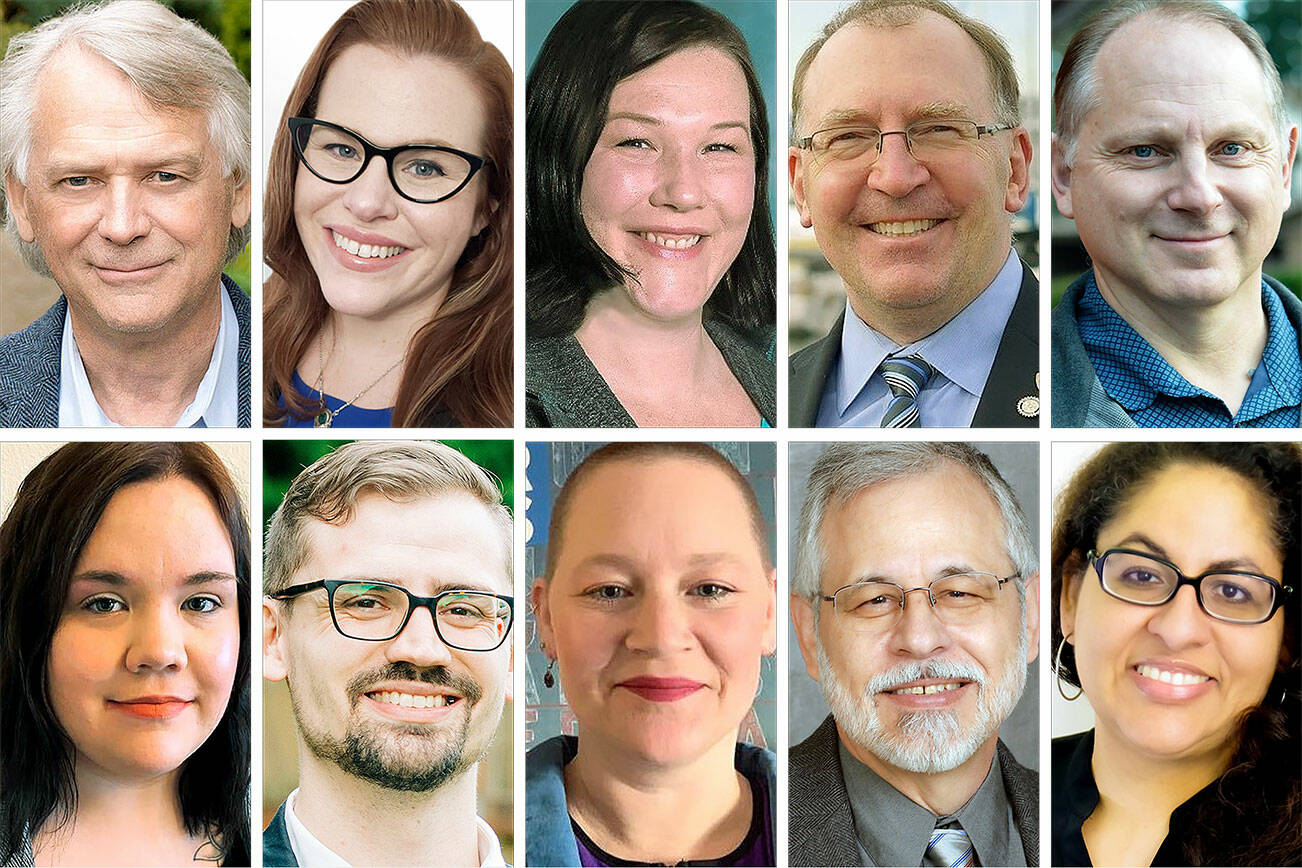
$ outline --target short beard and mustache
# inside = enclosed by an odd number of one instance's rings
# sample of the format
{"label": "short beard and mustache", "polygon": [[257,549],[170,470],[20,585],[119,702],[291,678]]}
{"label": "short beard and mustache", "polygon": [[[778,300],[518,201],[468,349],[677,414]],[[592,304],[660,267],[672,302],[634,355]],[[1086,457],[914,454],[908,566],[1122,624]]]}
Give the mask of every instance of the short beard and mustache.
{"label": "short beard and mustache", "polygon": [[[469,755],[467,749],[472,710],[484,695],[481,686],[470,678],[453,674],[443,665],[420,670],[412,664],[398,662],[362,672],[351,679],[346,688],[353,709],[343,738],[312,730],[305,721],[291,681],[290,692],[294,714],[305,744],[317,757],[335,764],[344,772],[391,790],[411,792],[429,792],[458,777],[479,762],[487,748],[486,743]],[[411,681],[447,687],[459,695],[466,708],[454,729],[361,720],[355,712],[363,696],[376,684],[391,680]]]}
{"label": "short beard and mustache", "polygon": [[[819,639],[817,649],[820,683],[837,724],[851,739],[888,764],[915,773],[932,774],[952,770],[968,760],[996,731],[1017,703],[1025,686],[1028,639],[1023,625],[1016,651],[1008,660],[993,686],[986,681],[984,673],[975,664],[944,660],[907,662],[870,678],[861,697],[855,697],[832,666]],[[937,710],[900,713],[893,732],[881,718],[877,703],[877,694],[920,679],[943,679],[971,681],[978,692],[976,718],[966,728],[955,711]]]}

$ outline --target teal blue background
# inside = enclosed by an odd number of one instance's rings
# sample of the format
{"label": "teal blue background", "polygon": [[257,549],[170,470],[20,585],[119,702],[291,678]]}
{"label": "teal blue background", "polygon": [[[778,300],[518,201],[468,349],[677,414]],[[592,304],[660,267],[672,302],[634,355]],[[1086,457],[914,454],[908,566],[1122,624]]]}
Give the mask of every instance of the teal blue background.
{"label": "teal blue background", "polygon": [[[736,25],[746,39],[762,90],[769,124],[769,141],[770,145],[768,194],[773,225],[777,226],[777,181],[780,175],[785,181],[785,171],[779,173],[777,156],[786,154],[786,136],[778,134],[776,108],[776,4],[762,0],[697,0],[700,4],[724,14]],[[554,25],[576,0],[526,0],[526,68],[530,71],[543,42]]]}

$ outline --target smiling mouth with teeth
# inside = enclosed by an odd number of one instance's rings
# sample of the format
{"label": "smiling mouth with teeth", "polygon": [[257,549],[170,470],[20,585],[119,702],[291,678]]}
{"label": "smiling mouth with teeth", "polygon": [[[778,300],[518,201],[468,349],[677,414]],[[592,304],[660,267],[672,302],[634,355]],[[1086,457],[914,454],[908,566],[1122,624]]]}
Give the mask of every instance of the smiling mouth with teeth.
{"label": "smiling mouth with teeth", "polygon": [[948,683],[932,684],[920,686],[905,687],[886,692],[895,694],[906,695],[925,695],[957,689],[963,686],[967,682],[946,682]]}
{"label": "smiling mouth with teeth", "polygon": [[336,246],[357,257],[367,259],[373,258],[382,259],[398,255],[408,249],[402,246],[386,246],[363,244],[348,238],[336,231],[332,231],[333,240]]}
{"label": "smiling mouth with teeth", "polygon": [[886,221],[867,224],[867,228],[874,233],[890,236],[905,236],[916,235],[928,230],[942,222],[938,219],[922,219],[924,220]]}
{"label": "smiling mouth with teeth", "polygon": [[402,707],[423,708],[438,708],[452,705],[459,701],[459,697],[441,694],[435,695],[418,695],[389,691],[381,691],[366,694],[371,698],[377,701]]}
{"label": "smiling mouth with teeth", "polygon": [[664,248],[678,250],[689,249],[699,243],[702,237],[701,235],[669,235],[647,232],[638,232],[641,238],[651,243]]}
{"label": "smiling mouth with teeth", "polygon": [[1153,666],[1141,664],[1135,667],[1137,672],[1142,676],[1151,679],[1178,686],[1199,684],[1211,680],[1210,676],[1200,675],[1186,672],[1162,670]]}

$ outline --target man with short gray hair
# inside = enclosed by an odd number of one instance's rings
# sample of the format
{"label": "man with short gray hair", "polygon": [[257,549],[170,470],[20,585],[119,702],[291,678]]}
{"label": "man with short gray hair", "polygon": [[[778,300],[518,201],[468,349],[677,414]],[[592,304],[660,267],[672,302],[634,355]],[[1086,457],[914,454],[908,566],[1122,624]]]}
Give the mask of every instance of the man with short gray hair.
{"label": "man with short gray hair", "polygon": [[153,0],[117,0],[77,8],[11,39],[0,72],[0,216],[32,270],[54,278],[62,295],[50,310],[25,329],[0,339],[0,427],[127,426],[249,426],[250,303],[246,294],[220,272],[248,243],[250,208],[250,89],[218,40]]}
{"label": "man with short gray hair", "polygon": [[999,727],[1017,704],[1038,648],[1038,567],[1029,527],[1013,492],[987,456],[963,443],[831,444],[811,469],[797,534],[790,608],[807,673],[819,683],[832,715],[790,753],[789,853],[791,865],[1038,865],[1038,775],[1019,764],[999,739]]}
{"label": "man with short gray hair", "polygon": [[1211,0],[1124,0],[1098,11],[1073,37],[1064,54],[1054,92],[1056,125],[1052,164],[1053,193],[1061,214],[1073,219],[1092,267],[1069,287],[1052,314],[1053,425],[1075,427],[1295,427],[1302,413],[1302,300],[1263,273],[1263,262],[1276,242],[1288,204],[1299,129],[1287,117],[1279,72],[1258,34],[1234,12]]}

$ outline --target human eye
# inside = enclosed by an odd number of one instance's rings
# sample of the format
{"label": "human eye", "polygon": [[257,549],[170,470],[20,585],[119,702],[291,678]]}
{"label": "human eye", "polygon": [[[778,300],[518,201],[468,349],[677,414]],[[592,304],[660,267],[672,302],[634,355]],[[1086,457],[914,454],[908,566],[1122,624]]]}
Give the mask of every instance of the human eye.
{"label": "human eye", "polygon": [[1263,584],[1257,580],[1244,577],[1224,576],[1207,577],[1211,582],[1211,591],[1219,601],[1239,605],[1251,605],[1257,602],[1259,588],[1253,586]]}
{"label": "human eye", "polygon": [[172,184],[182,180],[179,174],[161,170],[153,173],[152,177],[156,180],[164,184]]}
{"label": "human eye", "polygon": [[186,599],[182,604],[181,608],[186,611],[205,614],[214,612],[223,607],[221,598],[212,594],[199,594]]}
{"label": "human eye", "polygon": [[92,180],[87,176],[69,176],[61,180],[60,184],[65,187],[76,189],[88,187]]}
{"label": "human eye", "polygon": [[737,145],[724,142],[712,143],[706,146],[705,151],[709,153],[738,153],[740,149]]}
{"label": "human eye", "polygon": [[354,160],[358,155],[358,151],[356,147],[342,142],[337,142],[324,145],[322,149],[328,154],[337,158],[344,160]]}
{"label": "human eye", "polygon": [[442,177],[447,174],[442,167],[437,162],[427,159],[412,160],[402,170],[420,178],[433,178]]}
{"label": "human eye", "polygon": [[1167,154],[1158,146],[1150,143],[1142,143],[1125,147],[1120,152],[1123,158],[1134,164],[1141,166],[1154,165],[1161,161]]}
{"label": "human eye", "polygon": [[1217,145],[1212,155],[1230,162],[1240,162],[1253,155],[1255,150],[1250,144],[1240,141],[1229,141]]}
{"label": "human eye", "polygon": [[647,139],[643,138],[630,137],[621,140],[616,143],[615,147],[636,150],[653,150],[653,145]]}
{"label": "human eye", "polygon": [[735,589],[719,582],[705,581],[693,586],[689,593],[693,596],[709,600],[720,601],[726,599],[736,593]]}
{"label": "human eye", "polygon": [[623,586],[615,584],[601,584],[592,587],[583,592],[583,596],[600,603],[612,603],[626,599],[631,596],[631,592]]}
{"label": "human eye", "polygon": [[1142,565],[1131,565],[1121,571],[1120,576],[1121,580],[1132,585],[1149,585],[1162,584],[1165,580],[1155,569]]}
{"label": "human eye", "polygon": [[113,614],[117,612],[126,611],[126,605],[124,601],[114,595],[96,595],[88,598],[79,605],[81,609],[92,614],[99,615]]}

